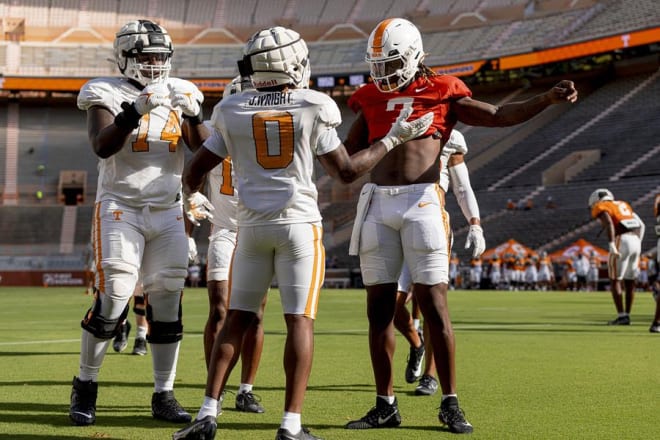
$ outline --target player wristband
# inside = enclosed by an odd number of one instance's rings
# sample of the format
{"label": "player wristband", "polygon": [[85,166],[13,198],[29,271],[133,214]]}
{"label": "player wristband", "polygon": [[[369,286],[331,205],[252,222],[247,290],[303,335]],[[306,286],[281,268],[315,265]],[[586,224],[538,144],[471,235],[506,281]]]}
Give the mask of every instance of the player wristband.
{"label": "player wristband", "polygon": [[184,113],[183,115],[183,119],[188,121],[191,126],[195,126],[200,125],[203,123],[203,113],[201,108],[200,106],[200,111],[197,115],[193,116],[189,116]]}
{"label": "player wristband", "polygon": [[137,111],[134,104],[130,104],[126,102],[122,102],[121,106],[124,111],[119,113],[115,116],[114,123],[119,127],[125,129],[130,129],[132,130],[138,127],[141,116]]}

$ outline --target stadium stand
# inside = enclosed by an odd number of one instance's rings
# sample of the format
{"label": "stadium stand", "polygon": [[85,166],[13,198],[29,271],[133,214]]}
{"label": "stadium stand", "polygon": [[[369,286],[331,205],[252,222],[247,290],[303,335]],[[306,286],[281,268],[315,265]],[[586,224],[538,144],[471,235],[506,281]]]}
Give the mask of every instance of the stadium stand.
{"label": "stadium stand", "polygon": [[[551,47],[604,35],[657,26],[660,21],[654,0],[641,0],[632,5],[633,0],[590,2],[531,2],[535,7],[525,14],[506,14],[465,26],[450,19],[476,9],[487,18],[489,12],[521,6],[527,2],[495,0],[439,2],[419,2],[417,7],[401,2],[384,2],[347,0],[271,1],[231,1],[203,2],[172,0],[153,2],[118,1],[117,9],[107,10],[107,2],[70,0],[49,3],[45,0],[34,0],[31,7],[6,2],[1,10],[5,18],[18,17],[25,21],[25,29],[20,47],[21,57],[27,52],[20,65],[20,74],[37,75],[41,74],[72,75],[70,67],[93,66],[93,70],[77,74],[87,76],[113,73],[112,67],[100,61],[106,58],[117,26],[134,16],[145,16],[162,22],[170,31],[176,44],[199,43],[229,44],[230,47],[199,47],[200,55],[176,63],[173,73],[182,77],[197,71],[199,76],[214,75],[233,76],[236,72],[234,62],[209,64],[207,59],[224,60],[222,53],[240,54],[241,43],[258,28],[273,22],[296,26],[310,43],[314,72],[338,72],[360,72],[365,70],[364,64],[354,62],[363,59],[363,45],[374,23],[386,17],[400,14],[409,15],[421,10],[431,24],[422,25],[430,66],[497,57],[545,47]],[[318,38],[334,41],[317,49]],[[40,44],[47,41],[59,43],[58,47]],[[158,4],[153,13],[146,8]],[[185,51],[196,50],[194,44]],[[555,3],[555,10],[547,5]]]}

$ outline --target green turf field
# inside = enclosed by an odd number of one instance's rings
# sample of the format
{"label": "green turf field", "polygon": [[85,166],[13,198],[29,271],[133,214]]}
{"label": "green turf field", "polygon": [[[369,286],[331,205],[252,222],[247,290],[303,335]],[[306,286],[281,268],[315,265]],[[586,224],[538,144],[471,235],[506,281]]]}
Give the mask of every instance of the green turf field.
{"label": "green turf field", "polygon": [[[459,398],[474,429],[473,439],[655,439],[660,428],[660,335],[647,332],[654,309],[650,293],[638,293],[630,327],[608,327],[604,323],[614,315],[609,293],[456,291],[450,292],[450,304],[457,340]],[[82,428],[69,425],[68,408],[72,377],[77,373],[80,328],[79,322],[90,301],[79,288],[1,288],[0,293],[0,439],[169,439],[178,426],[154,420],[149,412],[152,389],[150,358],[114,353],[111,348],[101,371],[96,425]],[[437,422],[438,397],[414,397],[414,386],[406,384],[403,377],[408,348],[398,335],[396,390],[403,419],[401,429],[350,431],[342,429],[347,420],[361,417],[376,402],[368,351],[363,290],[325,290],[322,295],[316,327],[315,359],[302,421],[316,434],[326,439],[433,439],[454,437]],[[266,314],[266,342],[254,393],[260,395],[267,413],[258,415],[235,412],[233,395],[229,394],[220,418],[217,439],[273,439],[281,417],[283,400],[282,350],[284,326],[277,291],[271,292]],[[184,294],[184,336],[175,391],[180,402],[194,415],[203,399],[205,376],[201,334],[206,315],[206,291],[201,289],[188,289]],[[237,370],[230,380],[230,391],[238,388]]]}

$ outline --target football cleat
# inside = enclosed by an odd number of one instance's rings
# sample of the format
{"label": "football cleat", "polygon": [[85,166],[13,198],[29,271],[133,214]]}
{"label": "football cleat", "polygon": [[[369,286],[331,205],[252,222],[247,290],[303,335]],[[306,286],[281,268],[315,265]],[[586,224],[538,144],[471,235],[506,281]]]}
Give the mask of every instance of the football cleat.
{"label": "football cleat", "polygon": [[217,426],[216,418],[212,416],[207,416],[199,420],[196,420],[188,426],[176,432],[172,436],[172,440],[211,440],[215,438]]}
{"label": "football cleat", "polygon": [[401,423],[401,417],[398,408],[396,398],[393,404],[389,404],[383,399],[377,398],[376,406],[371,409],[365,416],[357,420],[351,421],[345,425],[345,429],[362,429],[385,428],[398,427]]}
{"label": "football cleat", "polygon": [[133,355],[138,355],[142,356],[147,354],[148,350],[147,347],[147,343],[146,339],[138,337],[136,337],[134,342],[134,346],[132,352]]}
{"label": "football cleat", "polygon": [[312,435],[308,429],[303,426],[299,433],[295,434],[295,435],[286,429],[282,428],[279,428],[276,435],[275,440],[323,440],[322,438]]}
{"label": "football cleat", "polygon": [[152,414],[154,418],[175,423],[186,423],[190,422],[192,418],[190,414],[183,409],[183,408],[175,398],[172,390],[167,391],[155,392],[152,396]]}
{"label": "football cleat", "polygon": [[74,376],[70,400],[70,406],[69,417],[74,424],[80,426],[87,426],[95,423],[96,402],[98,389],[98,383],[90,381],[82,381]]}
{"label": "football cleat", "polygon": [[436,393],[438,389],[438,383],[436,379],[432,376],[428,375],[423,375],[419,380],[419,382],[415,390],[415,395],[432,395]]}
{"label": "football cleat", "polygon": [[244,412],[259,413],[265,413],[264,407],[260,405],[259,401],[255,395],[251,392],[241,392],[236,395],[235,407],[240,411]]}
{"label": "football cleat", "polygon": [[444,399],[441,404],[438,417],[441,423],[447,426],[450,432],[455,433],[469,433],[473,432],[473,427],[465,418],[463,411],[460,409],[457,398],[452,396]]}
{"label": "football cleat", "polygon": [[130,333],[131,327],[130,322],[126,321],[120,325],[119,333],[115,337],[113,341],[113,347],[114,351],[120,353],[124,351],[128,345],[128,337]]}
{"label": "football cleat", "polygon": [[619,325],[630,325],[631,321],[629,315],[624,315],[626,316],[620,316],[613,320],[609,321],[608,320],[608,325],[612,326]]}
{"label": "football cleat", "polygon": [[415,348],[411,346],[407,362],[405,373],[405,379],[407,383],[413,383],[421,376],[422,370],[422,365],[424,357],[425,349],[423,343],[419,348]]}

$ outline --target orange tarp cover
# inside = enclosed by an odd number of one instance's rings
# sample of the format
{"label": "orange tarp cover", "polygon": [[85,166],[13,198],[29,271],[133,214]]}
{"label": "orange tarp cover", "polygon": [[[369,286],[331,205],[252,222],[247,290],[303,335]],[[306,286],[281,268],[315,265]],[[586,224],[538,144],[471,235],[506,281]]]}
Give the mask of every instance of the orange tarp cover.
{"label": "orange tarp cover", "polygon": [[509,240],[493,248],[487,250],[482,254],[482,259],[489,259],[496,254],[501,259],[503,255],[510,254],[517,257],[520,253],[526,256],[530,255],[535,256],[539,255],[537,252],[513,239],[509,239]]}
{"label": "orange tarp cover", "polygon": [[606,262],[608,259],[608,252],[605,250],[581,238],[565,248],[554,252],[549,255],[553,261],[563,261],[575,257],[578,253],[582,253],[589,257],[590,257],[592,251],[596,252],[602,262]]}

